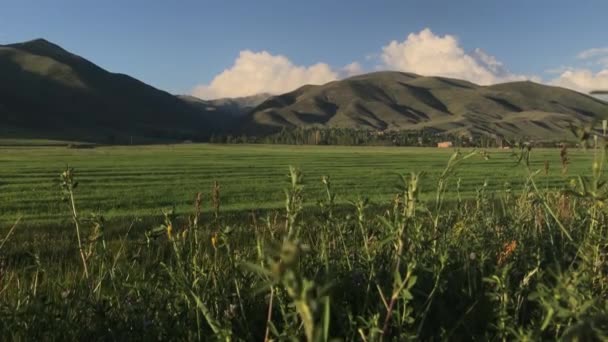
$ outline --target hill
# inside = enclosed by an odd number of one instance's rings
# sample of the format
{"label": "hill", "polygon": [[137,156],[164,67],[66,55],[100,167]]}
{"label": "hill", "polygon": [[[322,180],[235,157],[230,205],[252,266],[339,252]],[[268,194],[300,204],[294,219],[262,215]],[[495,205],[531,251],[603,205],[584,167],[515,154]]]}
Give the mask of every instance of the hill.
{"label": "hill", "polygon": [[242,98],[203,100],[190,96],[175,96],[126,75],[109,72],[87,60],[43,39],[0,46],[0,139],[40,139],[114,143],[139,143],[205,139],[213,134],[232,134],[244,132],[253,135],[272,133],[284,127],[332,127],[377,130],[418,130],[424,128],[465,135],[496,134],[507,137],[532,137],[542,139],[559,139],[569,136],[569,126],[608,117],[608,104],[602,100],[566,89],[527,82],[518,82],[481,86],[465,81],[439,77],[426,77],[402,72],[375,72],[317,86],[308,85],[279,96],[263,94]]}
{"label": "hill", "polygon": [[443,132],[468,135],[495,134],[507,137],[532,137],[542,139],[553,139],[569,137],[569,125],[590,122],[597,119],[608,117],[608,103],[587,95],[563,88],[547,86],[531,82],[518,82],[481,86],[465,81],[440,77],[427,77],[401,72],[375,72],[317,86],[305,86],[286,94],[269,98],[253,110],[244,121],[244,129],[251,133],[276,131],[284,127],[333,127],[378,130],[414,130],[428,128]]}
{"label": "hill", "polygon": [[192,105],[166,92],[157,89],[129,76],[109,72],[87,60],[43,39],[38,39],[29,42],[0,46],[0,134],[1,138],[64,139],[111,143],[124,143],[133,137],[138,143],[170,140],[203,139],[212,132],[225,129],[220,120],[216,120],[218,111],[208,111]]}
{"label": "hill", "polygon": [[204,100],[194,96],[188,95],[180,95],[179,98],[196,106],[202,109],[210,111],[216,111],[225,113],[233,117],[240,117],[245,115],[267,99],[271,97],[272,95],[266,93],[262,93],[250,96],[231,98],[224,98],[209,100]]}

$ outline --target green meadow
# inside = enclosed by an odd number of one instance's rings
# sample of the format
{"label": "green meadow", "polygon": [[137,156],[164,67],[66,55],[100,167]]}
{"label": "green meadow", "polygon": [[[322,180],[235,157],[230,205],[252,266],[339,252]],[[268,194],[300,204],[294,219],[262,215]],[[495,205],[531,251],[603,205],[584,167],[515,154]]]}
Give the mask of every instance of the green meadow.
{"label": "green meadow", "polygon": [[[224,145],[193,144],[120,147],[99,147],[92,149],[69,149],[65,147],[0,147],[0,222],[8,223],[20,217],[25,225],[57,224],[70,218],[59,188],[59,174],[68,166],[74,169],[79,181],[79,187],[76,195],[81,211],[88,213],[99,213],[110,219],[161,216],[161,210],[175,207],[178,211],[189,210],[198,192],[208,193],[216,180],[220,184],[222,196],[222,209],[228,211],[283,208],[285,181],[289,165],[302,169],[308,205],[315,204],[318,197],[324,194],[321,176],[330,176],[338,202],[346,202],[365,197],[378,204],[387,203],[394,195],[399,173],[424,172],[421,183],[421,199],[428,199],[433,196],[437,176],[441,173],[454,149],[383,147]],[[463,165],[454,179],[447,195],[447,199],[472,199],[483,185],[490,190],[503,190],[510,186],[516,188],[525,181],[523,170],[510,150],[487,150],[489,160],[477,157]],[[542,177],[541,186],[551,186],[562,182],[568,176],[586,172],[594,153],[580,150],[569,150],[570,165],[566,176],[563,171],[558,149],[533,150],[532,168],[545,169],[545,160],[549,167],[547,175]],[[203,198],[204,210],[209,210],[210,198]]]}
{"label": "green meadow", "polygon": [[608,191],[605,179],[605,150],[598,145],[595,149],[562,151],[554,149],[466,151],[426,148],[177,145],[157,146],[77,148],[53,146],[2,147],[0,163],[0,340],[64,340],[295,341],[522,340],[605,341],[608,337]]}

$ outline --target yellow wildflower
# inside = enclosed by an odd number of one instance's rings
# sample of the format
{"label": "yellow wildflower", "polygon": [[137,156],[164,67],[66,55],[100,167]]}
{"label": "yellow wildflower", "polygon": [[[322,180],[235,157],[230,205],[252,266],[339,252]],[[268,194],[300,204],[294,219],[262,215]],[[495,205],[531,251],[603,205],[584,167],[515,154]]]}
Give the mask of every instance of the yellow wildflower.
{"label": "yellow wildflower", "polygon": [[214,249],[218,248],[217,247],[217,242],[218,238],[217,233],[213,233],[211,237],[211,243]]}
{"label": "yellow wildflower", "polygon": [[171,241],[172,237],[172,233],[173,227],[172,229],[172,224],[169,224],[167,227],[167,236]]}

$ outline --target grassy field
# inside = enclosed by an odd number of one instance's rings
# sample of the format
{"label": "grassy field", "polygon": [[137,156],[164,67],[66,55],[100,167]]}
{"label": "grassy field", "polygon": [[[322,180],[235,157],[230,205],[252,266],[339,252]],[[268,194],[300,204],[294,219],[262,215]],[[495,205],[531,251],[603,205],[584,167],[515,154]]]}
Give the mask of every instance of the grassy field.
{"label": "grassy field", "polygon": [[[365,147],[264,146],[204,145],[187,145],[120,147],[100,147],[93,149],[69,149],[65,147],[0,147],[0,222],[7,224],[21,216],[25,225],[57,224],[69,218],[65,203],[60,202],[59,175],[67,165],[74,168],[80,183],[77,196],[82,212],[99,212],[108,218],[161,216],[161,210],[173,207],[180,211],[189,210],[198,191],[209,193],[214,181],[218,181],[221,187],[223,210],[246,210],[282,207],[286,175],[290,164],[303,170],[305,190],[312,205],[323,192],[321,176],[330,176],[339,202],[366,197],[375,202],[386,202],[393,196],[399,173],[426,171],[421,184],[422,199],[427,199],[435,190],[435,180],[454,150],[429,148]],[[506,181],[516,188],[524,181],[523,169],[516,164],[511,151],[489,150],[490,160],[477,158],[461,168],[454,182],[461,178],[460,190],[462,198],[473,198],[485,181],[489,190],[504,189]],[[562,174],[559,149],[534,150],[533,168],[544,168],[544,161],[549,161],[549,175],[543,178],[542,186],[560,184],[566,176]],[[570,150],[570,176],[587,171],[593,153]],[[451,187],[448,198],[456,198],[455,187]],[[209,210],[210,198],[204,198],[204,210]]]}
{"label": "grassy field", "polygon": [[[182,145],[178,146],[118,147],[81,150],[56,147],[3,148],[0,163],[4,230],[0,232],[0,340],[330,341],[334,338],[347,341],[466,340],[555,340],[604,341],[608,339],[608,190],[604,174],[605,150],[571,151],[569,169],[563,174],[558,150],[531,150],[529,161],[516,164],[509,151],[493,151],[458,154],[446,149]],[[254,215],[232,215],[263,207],[276,209]],[[115,219],[108,221],[88,215],[95,211]],[[160,210],[176,204],[179,210],[161,215]],[[77,170],[59,175],[67,163]],[[22,214],[24,220],[13,226],[8,222]],[[366,195],[383,206],[358,199]],[[211,190],[214,180],[221,182],[221,189]],[[195,192],[202,191],[201,201],[194,202]],[[137,216],[148,218],[124,225]]]}
{"label": "grassy field", "polygon": [[70,144],[74,144],[77,142],[63,141],[58,140],[36,139],[27,139],[17,138],[13,139],[7,138],[0,138],[0,146],[5,147],[29,147],[52,146],[57,146],[64,147]]}

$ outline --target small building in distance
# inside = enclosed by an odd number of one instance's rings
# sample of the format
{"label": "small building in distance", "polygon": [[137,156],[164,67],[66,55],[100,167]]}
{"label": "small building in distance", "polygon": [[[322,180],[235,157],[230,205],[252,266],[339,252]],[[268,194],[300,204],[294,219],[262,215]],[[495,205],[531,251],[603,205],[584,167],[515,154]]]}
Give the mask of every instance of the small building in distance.
{"label": "small building in distance", "polygon": [[437,143],[437,147],[440,148],[449,148],[453,147],[453,143],[450,141],[445,141]]}

